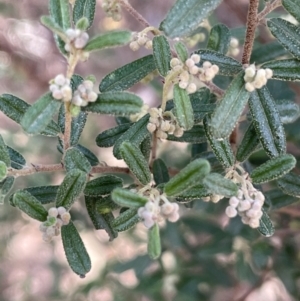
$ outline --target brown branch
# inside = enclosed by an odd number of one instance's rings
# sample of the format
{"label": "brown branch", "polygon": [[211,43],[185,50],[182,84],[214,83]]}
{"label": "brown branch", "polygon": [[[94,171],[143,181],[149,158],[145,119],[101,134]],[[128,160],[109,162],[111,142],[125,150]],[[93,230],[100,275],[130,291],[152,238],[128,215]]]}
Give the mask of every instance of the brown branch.
{"label": "brown branch", "polygon": [[224,90],[223,90],[214,84],[213,82],[207,81],[208,82],[203,82],[213,93],[220,97],[222,97],[224,94],[225,93]]}
{"label": "brown branch", "polygon": [[281,0],[276,0],[272,2],[267,2],[265,7],[257,16],[257,21],[260,22],[265,18],[265,16],[278,7],[280,7],[282,5]]}
{"label": "brown branch", "polygon": [[247,28],[245,40],[243,53],[242,58],[242,64],[249,64],[252,50],[255,36],[255,32],[258,22],[257,23],[258,10],[259,0],[250,0],[249,8],[248,9],[247,24]]}
{"label": "brown branch", "polygon": [[64,171],[64,168],[62,164],[61,163],[59,164],[43,165],[39,164],[32,164],[31,163],[32,167],[24,167],[24,168],[20,170],[12,169],[12,168],[8,170],[8,172],[7,176],[15,176],[13,177],[25,176],[41,172],[47,172]]}

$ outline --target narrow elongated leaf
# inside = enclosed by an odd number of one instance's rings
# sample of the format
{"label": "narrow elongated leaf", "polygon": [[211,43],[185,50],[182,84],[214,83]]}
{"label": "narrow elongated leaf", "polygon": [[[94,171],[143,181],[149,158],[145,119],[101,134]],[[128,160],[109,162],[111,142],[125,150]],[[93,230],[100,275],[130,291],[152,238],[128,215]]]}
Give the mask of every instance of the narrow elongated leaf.
{"label": "narrow elongated leaf", "polygon": [[87,28],[87,29],[93,24],[95,12],[96,4],[96,0],[76,0],[73,9],[73,22],[76,24],[80,19],[84,17],[87,18],[89,25]]}
{"label": "narrow elongated leaf", "polygon": [[153,51],[154,61],[159,73],[164,77],[167,75],[170,69],[170,61],[172,57],[171,54],[170,46],[166,38],[167,37],[160,35],[162,36],[155,36],[153,39]]}
{"label": "narrow elongated leaf", "polygon": [[285,153],[286,149],[285,133],[278,111],[271,95],[267,87],[264,87],[251,93],[249,104],[254,126],[262,144],[264,149],[270,157],[275,157],[284,153]]}
{"label": "narrow elongated leaf", "polygon": [[196,159],[190,163],[184,168],[168,182],[164,185],[164,192],[169,196],[175,196],[179,194],[200,182],[210,171],[210,166],[207,160],[201,159]]}
{"label": "narrow elongated leaf", "polygon": [[207,49],[213,50],[221,53],[226,54],[228,50],[229,45],[231,36],[228,27],[223,24],[218,24],[214,26],[213,26],[210,32],[210,33],[207,45]]}
{"label": "narrow elongated leaf", "polygon": [[229,136],[237,123],[239,118],[242,113],[249,98],[249,92],[245,88],[245,83],[243,77],[245,72],[240,72],[234,79],[226,91],[224,96],[217,106],[215,110],[211,116],[210,125],[212,133],[215,138],[225,138]]}
{"label": "narrow elongated leaf", "polygon": [[28,192],[33,196],[42,204],[46,204],[50,203],[55,202],[56,196],[59,186],[39,186],[35,187],[29,187],[23,190]]}
{"label": "narrow elongated leaf", "polygon": [[119,232],[125,231],[131,228],[137,224],[140,220],[140,218],[137,213],[137,209],[127,209],[127,210],[123,212],[114,220],[112,224],[115,230]]}
{"label": "narrow elongated leaf", "polygon": [[228,138],[226,138],[222,140],[217,140],[213,135],[211,129],[209,125],[209,117],[208,115],[204,118],[203,123],[205,132],[208,143],[209,142],[210,146],[214,153],[217,158],[224,168],[228,168],[232,166],[235,162],[234,154],[233,154]]}
{"label": "narrow elongated leaf", "polygon": [[282,123],[285,124],[292,123],[298,119],[300,115],[300,108],[298,104],[291,100],[275,100],[276,104],[280,117]]}
{"label": "narrow elongated leaf", "polygon": [[230,180],[225,178],[221,175],[217,173],[211,173],[206,176],[203,180],[203,185],[212,193],[229,197],[236,195],[238,190],[238,186]]}
{"label": "narrow elongated leaf", "polygon": [[99,94],[97,100],[82,108],[84,111],[102,114],[124,115],[128,115],[138,113],[142,107],[143,103],[142,99],[136,95],[128,92],[108,92]]}
{"label": "narrow elongated leaf", "polygon": [[50,93],[44,95],[27,110],[21,120],[21,125],[26,132],[30,134],[36,134],[40,133],[45,130],[47,126],[51,121],[53,115],[57,113],[61,105],[61,102],[54,100]]}
{"label": "narrow elongated leaf", "polygon": [[174,44],[174,47],[179,58],[183,63],[188,59],[189,55],[188,51],[184,43],[183,43],[179,41]]}
{"label": "narrow elongated leaf", "polygon": [[[299,200],[299,199],[287,194],[283,193],[283,191],[279,189],[274,189],[263,193],[265,196],[270,206],[270,210],[274,210],[293,204],[300,201]],[[284,177],[280,178],[283,179]],[[279,179],[277,182],[278,183]]]}
{"label": "narrow elongated leaf", "polygon": [[299,1],[297,0],[282,0],[282,5],[287,11],[288,12],[299,22],[300,22],[300,12]]}
{"label": "narrow elongated leaf", "polygon": [[102,213],[98,211],[98,206],[104,199],[97,197],[85,196],[85,199],[87,211],[96,230],[103,229],[106,231],[109,236],[111,241],[117,237],[118,236],[118,232],[113,228],[112,224],[114,220],[114,217],[111,211],[106,213]]}
{"label": "narrow elongated leaf", "polygon": [[129,168],[130,170],[135,176],[141,184],[146,185],[151,181],[151,173],[147,161],[141,152],[141,150],[137,147],[129,142],[124,141],[120,147],[120,152],[123,159]]}
{"label": "narrow elongated leaf", "polygon": [[285,154],[269,160],[263,164],[253,170],[250,176],[252,179],[253,183],[258,184],[268,182],[279,178],[285,175],[286,174],[295,167],[296,163],[296,161],[295,157],[289,154]]}
{"label": "narrow elongated leaf", "polygon": [[117,125],[119,126],[107,130],[99,134],[96,138],[96,144],[100,147],[110,147],[114,145],[116,141],[120,138],[122,134],[126,132],[130,127],[133,124],[129,123],[124,123],[126,124]]}
{"label": "narrow elongated leaf", "polygon": [[86,185],[84,192],[85,195],[92,196],[106,195],[111,193],[115,188],[124,186],[123,185],[123,183],[122,179],[113,175],[105,175],[88,182]]}
{"label": "narrow elongated leaf", "polygon": [[267,24],[270,30],[274,37],[278,38],[277,39],[287,51],[289,51],[292,55],[298,59],[300,59],[300,40],[299,42],[300,27],[297,26],[287,21],[280,18],[272,18],[267,21]]}
{"label": "narrow elongated leaf", "polygon": [[77,169],[82,171],[86,173],[89,173],[91,169],[91,166],[89,162],[83,154],[76,148],[69,148],[66,152],[64,158],[64,165],[66,169],[68,172],[74,169]]}
{"label": "narrow elongated leaf", "polygon": [[257,134],[254,126],[252,122],[247,129],[239,146],[237,150],[236,157],[236,158],[239,162],[243,162],[256,150],[257,150],[260,144],[260,141]]}
{"label": "narrow elongated leaf", "polygon": [[99,164],[99,161],[95,154],[88,149],[83,146],[79,144],[75,146],[77,147],[75,148],[78,148],[83,154],[85,156],[92,166],[95,166]]}
{"label": "narrow elongated leaf", "polygon": [[139,147],[139,150],[140,148],[142,154],[147,162],[149,162],[150,158],[151,150],[152,138],[149,134],[149,136],[145,136],[147,137],[144,139]]}
{"label": "narrow elongated leaf", "polygon": [[218,66],[219,68],[219,73],[220,75],[229,76],[234,76],[238,74],[238,73],[242,71],[242,67],[241,63],[232,58],[218,52],[211,50],[200,49],[200,50],[195,51],[194,53],[198,54],[201,56],[201,60],[199,64],[196,64],[201,67],[205,61],[208,61]]}
{"label": "narrow elongated leaf", "polygon": [[9,151],[1,135],[0,136],[0,161],[4,162],[7,167],[10,167],[11,163],[11,160],[9,155]]}
{"label": "narrow elongated leaf", "polygon": [[165,32],[168,37],[172,38],[185,36],[192,32],[218,5],[222,1],[218,0],[177,0],[173,6],[168,13],[165,19],[161,23],[159,28]]}
{"label": "narrow elongated leaf", "polygon": [[129,88],[141,80],[156,69],[156,66],[154,62],[153,55],[149,55],[144,57],[125,65],[118,69],[105,76],[102,80],[99,86],[100,93],[101,92],[116,91],[120,91],[125,90]]}
{"label": "narrow elongated leaf", "polygon": [[177,137],[173,135],[168,135],[168,140],[180,142],[194,143],[194,144],[206,142],[206,138],[205,133],[203,126],[199,125],[194,125],[190,130],[186,131],[184,131],[184,133],[181,137]]}
{"label": "narrow elongated leaf", "polygon": [[[7,116],[19,124],[25,113],[30,107],[30,105],[21,99],[13,95],[8,94],[4,94],[0,96],[0,110]],[[58,125],[52,120],[51,120],[44,131],[43,131],[39,134],[55,137],[60,131]]]}
{"label": "narrow elongated leaf", "polygon": [[[11,163],[11,167],[15,169],[22,169],[26,163],[26,162],[24,158],[19,152],[8,146],[7,147],[7,148],[9,155]],[[1,159],[1,155],[0,157]]]}
{"label": "narrow elongated leaf", "polygon": [[108,32],[97,36],[91,39],[84,48],[84,51],[86,51],[90,52],[99,50],[107,48],[109,48],[126,45],[126,44],[130,42],[131,38],[131,32],[123,30],[122,31],[118,31]]}
{"label": "narrow elongated leaf", "polygon": [[269,237],[273,235],[275,230],[271,220],[267,213],[266,213],[264,209],[262,209],[263,213],[263,214],[260,220],[260,225],[258,229],[259,232],[263,235],[267,237]]}
{"label": "narrow elongated leaf", "polygon": [[[1,183],[0,181],[0,204],[3,204],[4,202],[4,200],[7,194],[9,193],[13,186],[15,178],[11,176],[8,176],[10,177],[6,177]],[[15,206],[12,200],[12,198],[11,199],[10,197],[9,202],[12,206]]]}
{"label": "narrow elongated leaf", "polygon": [[194,119],[193,110],[188,93],[185,89],[181,89],[177,83],[176,85],[174,85],[173,93],[174,99],[174,105],[175,107],[177,120],[180,126],[186,130],[188,130],[192,128],[194,124]]}
{"label": "narrow elongated leaf", "polygon": [[160,232],[159,227],[157,223],[155,223],[155,225],[148,230],[148,243],[147,248],[149,257],[152,259],[156,259],[160,256],[161,252],[161,247]]}
{"label": "narrow elongated leaf", "polygon": [[63,28],[56,23],[51,17],[47,16],[42,16],[41,19],[41,23],[49,29],[55,34],[61,38],[62,40],[66,42],[67,41],[67,37]]}
{"label": "narrow elongated leaf", "polygon": [[202,184],[198,184],[195,186],[193,186],[187,190],[183,191],[184,192],[179,193],[176,199],[181,199],[187,201],[185,200],[201,199],[202,197],[206,197],[210,195],[212,193]]}
{"label": "narrow elongated leaf", "polygon": [[261,68],[268,68],[272,69],[273,73],[273,74],[272,78],[275,79],[287,81],[299,81],[300,79],[300,63],[298,60],[294,59],[286,59],[284,60],[277,60],[268,62],[262,65]]}
{"label": "narrow elongated leaf", "polygon": [[123,207],[134,208],[139,208],[145,205],[148,201],[146,197],[139,195],[138,194],[128,190],[119,188],[117,188],[112,192],[111,196],[113,201],[119,205]]}
{"label": "narrow elongated leaf", "polygon": [[83,242],[77,230],[72,221],[67,225],[62,226],[61,231],[62,240],[65,253],[68,263],[72,270],[82,278],[84,278],[86,274],[90,271],[91,267],[91,261]]}
{"label": "narrow elongated leaf", "polygon": [[48,213],[47,211],[38,200],[27,191],[23,190],[20,190],[15,193],[13,197],[13,201],[14,205],[31,217],[35,219],[43,222],[47,220]]}
{"label": "narrow elongated leaf", "polygon": [[278,180],[277,179],[277,183],[280,189],[285,193],[299,198],[300,196],[300,176],[292,172],[285,175]]}
{"label": "narrow elongated leaf", "polygon": [[156,185],[157,185],[168,182],[170,178],[169,176],[168,169],[167,167],[162,159],[155,159],[153,163],[153,174]]}
{"label": "narrow elongated leaf", "polygon": [[138,146],[143,142],[146,137],[150,135],[149,131],[147,130],[147,126],[149,119],[149,114],[147,114],[135,123],[125,132],[120,137],[115,143],[114,145],[113,152],[114,156],[118,159],[122,159],[119,148],[124,141],[129,141],[133,144],[137,146]]}
{"label": "narrow elongated leaf", "polygon": [[57,192],[56,203],[56,207],[60,207],[61,206],[66,208],[67,210],[71,208],[72,205],[79,196],[84,189],[86,182],[87,178],[86,173],[82,172],[82,171],[77,169],[73,169],[67,173],[64,179]]}
{"label": "narrow elongated leaf", "polygon": [[2,161],[0,161],[0,181],[2,181],[6,178],[7,172],[7,168],[6,164]]}

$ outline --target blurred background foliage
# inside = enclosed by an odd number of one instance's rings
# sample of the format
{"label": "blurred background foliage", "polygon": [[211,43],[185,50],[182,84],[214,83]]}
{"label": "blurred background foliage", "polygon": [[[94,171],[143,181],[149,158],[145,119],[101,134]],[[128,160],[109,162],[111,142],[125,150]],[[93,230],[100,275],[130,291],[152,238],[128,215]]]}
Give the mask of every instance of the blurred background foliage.
{"label": "blurred background foliage", "polygon": [[[268,207],[276,229],[275,235],[270,238],[263,237],[255,230],[243,225],[238,217],[229,221],[225,214],[226,200],[217,204],[205,203],[199,200],[181,206],[182,217],[178,223],[162,225],[163,254],[159,260],[151,261],[146,253],[146,240],[147,230],[141,225],[121,235],[111,243],[104,231],[95,231],[84,209],[83,200],[78,201],[71,214],[91,256],[93,268],[83,281],[68,268],[61,243],[58,239],[48,244],[43,242],[38,227],[38,222],[33,221],[6,202],[0,209],[0,301],[86,300],[113,301],[146,301],[157,300],[194,301],[198,300],[227,301],[279,301],[300,300],[300,205],[279,208],[272,197]],[[0,93],[11,93],[31,103],[47,90],[49,80],[57,74],[65,71],[66,63],[57,50],[51,33],[39,23],[40,16],[47,14],[47,1],[33,0],[12,1],[2,0],[0,4]],[[60,161],[60,155],[56,149],[57,139],[39,136],[27,137],[17,125],[0,112],[0,131],[7,144],[21,152],[29,163],[54,163]],[[135,53],[124,47],[92,54],[88,62],[80,64],[75,72],[83,76],[94,74],[98,83],[105,74],[145,54],[145,49]],[[210,18],[210,24],[224,23],[232,30],[232,34],[242,42],[247,11],[247,0],[225,0]],[[100,159],[112,165],[122,166],[122,162],[115,160],[111,155],[111,149],[97,149],[94,139],[98,133],[115,125],[115,120],[110,117],[91,116],[83,133],[80,143],[92,150]],[[259,63],[269,58],[287,56],[264,27],[260,27],[252,61]],[[174,1],[144,0],[131,0],[131,4],[154,26],[158,25]],[[180,168],[192,158],[191,147],[184,144],[165,142],[160,145],[159,154],[169,166]],[[122,22],[115,22],[104,16],[98,0],[95,24],[89,32],[90,36],[102,31],[123,28],[139,31],[143,28],[124,11]],[[273,81],[267,83],[275,99],[289,99],[299,103],[299,84]],[[40,174],[17,179],[15,188],[52,184],[60,184],[64,174]],[[158,103],[162,86],[158,79],[146,84],[137,84],[132,90],[153,106]],[[300,120],[285,127],[289,141],[287,150],[298,159],[300,155]],[[250,158],[251,166],[261,164],[268,157],[260,150]],[[216,81],[222,88],[229,84],[219,76]],[[194,48],[205,46],[205,42],[192,42]],[[272,15],[285,14],[280,8]],[[203,28],[199,30],[207,36],[208,30]],[[273,43],[271,50],[264,44]],[[266,191],[272,187],[263,187]]]}

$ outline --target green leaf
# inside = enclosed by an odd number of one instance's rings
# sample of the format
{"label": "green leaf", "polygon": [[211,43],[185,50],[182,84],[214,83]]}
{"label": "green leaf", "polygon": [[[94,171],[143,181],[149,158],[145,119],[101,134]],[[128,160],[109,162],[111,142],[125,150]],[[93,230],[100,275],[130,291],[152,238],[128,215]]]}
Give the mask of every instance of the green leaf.
{"label": "green leaf", "polygon": [[52,117],[57,113],[61,105],[61,101],[54,100],[50,93],[44,95],[27,110],[23,116],[20,123],[24,130],[29,134],[38,134],[45,130],[47,126],[51,121]]}
{"label": "green leaf", "polygon": [[[8,94],[4,94],[0,96],[0,110],[7,116],[19,124],[25,113],[30,107],[30,105],[21,99],[15,96]],[[58,126],[52,119],[49,124],[44,131],[43,130],[40,134],[54,137],[58,135],[60,131]]]}
{"label": "green leaf", "polygon": [[270,218],[267,213],[266,213],[264,209],[262,209],[263,213],[263,214],[260,220],[260,225],[258,229],[259,232],[263,235],[267,237],[269,237],[273,235],[274,233],[274,227]]}
{"label": "green leaf", "polygon": [[300,198],[300,176],[294,173],[290,172],[282,177],[278,180],[277,179],[277,183],[279,187],[284,193]]}
{"label": "green leaf", "polygon": [[286,99],[282,100],[275,100],[278,111],[280,116],[281,122],[284,124],[292,123],[298,119],[300,115],[300,109],[299,105],[294,102],[294,101]]}
{"label": "green leaf", "polygon": [[171,53],[170,46],[165,36],[159,35],[161,36],[155,36],[153,39],[153,51],[154,61],[158,71],[163,77],[166,77],[170,69],[170,62],[172,57]]}
{"label": "green leaf", "polygon": [[141,184],[146,185],[151,181],[151,174],[147,160],[145,158],[138,147],[134,145],[129,142],[125,141],[120,147],[121,156],[131,171]]}
{"label": "green leaf", "polygon": [[140,81],[150,73],[156,69],[156,66],[154,62],[153,55],[149,55],[144,57],[125,65],[118,69],[110,73],[103,78],[99,86],[100,93],[101,92],[116,91],[120,91],[125,90],[129,88]]}
{"label": "green leaf", "polygon": [[174,101],[174,105],[175,107],[177,120],[179,124],[184,130],[188,130],[192,128],[194,124],[194,119],[193,110],[188,93],[185,89],[181,89],[178,84],[175,84],[173,90]]}
{"label": "green leaf", "polygon": [[123,185],[123,183],[122,179],[113,175],[104,175],[102,176],[97,178],[87,183],[84,192],[84,194],[90,196],[100,196],[110,194],[115,188],[124,186]]}
{"label": "green leaf", "polygon": [[86,173],[89,173],[91,169],[91,166],[89,162],[83,154],[76,148],[69,148],[66,152],[64,158],[64,165],[66,169],[67,172],[72,171],[70,170],[76,169],[80,170]]}
{"label": "green leaf", "polygon": [[152,138],[149,134],[149,136],[146,136],[146,137],[142,142],[139,147],[140,150],[144,157],[147,162],[149,162],[150,158],[151,151],[152,149],[151,144],[152,146]]}
{"label": "green leaf", "polygon": [[213,26],[210,32],[210,33],[207,45],[207,49],[216,51],[221,53],[225,55],[227,53],[229,46],[231,36],[228,27],[223,24],[218,24],[214,26]]}
{"label": "green leaf", "polygon": [[180,194],[184,191],[189,189],[190,187],[194,186],[204,178],[210,171],[210,166],[207,160],[201,159],[196,159],[190,163],[184,168],[168,182],[164,185],[164,192],[169,196],[175,196]]}
{"label": "green leaf", "polygon": [[229,139],[217,140],[213,135],[211,129],[209,125],[209,118],[211,118],[207,115],[204,119],[203,122],[205,133],[208,141],[212,150],[217,158],[224,168],[228,168],[232,166],[235,162],[235,158],[230,145]]}
{"label": "green leaf", "polygon": [[155,223],[155,225],[148,230],[148,243],[147,248],[148,254],[151,259],[157,259],[161,254],[161,247],[160,232],[159,227],[157,223]]}
{"label": "green leaf", "polygon": [[287,59],[283,60],[278,60],[267,62],[260,67],[265,69],[268,68],[272,69],[273,73],[272,79],[274,79],[286,81],[299,81],[300,79],[300,63],[298,60],[294,59]]}
{"label": "green leaf", "polygon": [[90,52],[99,50],[107,48],[109,48],[126,45],[126,44],[130,42],[131,38],[131,32],[123,30],[121,31],[114,31],[105,33],[94,37],[90,40],[84,48],[84,51],[86,51]]}
{"label": "green leaf", "polygon": [[199,199],[209,196],[211,193],[203,184],[198,184],[194,186],[193,186],[187,190],[186,190],[182,192],[178,195],[177,196],[178,199],[188,200]]}
{"label": "green leaf", "polygon": [[285,153],[286,149],[285,133],[278,111],[271,95],[267,87],[265,85],[264,87],[251,93],[249,104],[254,126],[264,149],[269,157],[275,157],[284,153]]}
{"label": "green leaf", "polygon": [[95,166],[99,164],[99,160],[98,159],[90,150],[79,144],[75,146],[77,147],[75,148],[78,148],[83,154],[85,156],[92,166]]}
{"label": "green leaf", "polygon": [[165,34],[171,38],[180,37],[185,36],[191,33],[218,5],[222,1],[218,0],[177,0],[173,7],[169,11],[166,17],[160,25],[159,29],[165,32]]}
{"label": "green leaf", "polygon": [[[1,183],[0,181],[0,204],[3,204],[5,198],[8,193],[9,193],[13,186],[15,178],[11,176],[10,177],[6,177]],[[15,206],[12,200],[12,198],[10,198],[9,201],[10,205]]]}
{"label": "green leaf", "polygon": [[174,44],[174,47],[178,56],[179,60],[180,59],[184,64],[185,62],[189,57],[189,54],[187,49],[184,43],[183,43],[179,41]]}
{"label": "green leaf", "polygon": [[86,274],[90,271],[91,267],[91,261],[83,242],[77,230],[72,221],[67,225],[62,226],[61,231],[62,240],[65,253],[68,263],[72,270],[82,278],[84,278]]}
{"label": "green leaf", "polygon": [[140,218],[137,213],[137,209],[127,209],[127,210],[123,212],[114,220],[112,224],[115,230],[119,232],[125,231],[130,229],[136,225],[140,220]]}
{"label": "green leaf", "polygon": [[67,37],[63,28],[56,23],[51,17],[47,16],[42,16],[41,19],[41,23],[45,26],[62,39],[62,40],[66,42],[67,41]]}
{"label": "green leaf", "polygon": [[170,178],[169,176],[168,169],[163,160],[158,158],[159,159],[154,160],[153,165],[153,174],[154,180],[156,184],[157,185],[168,182]]}
{"label": "green leaf", "polygon": [[100,147],[110,147],[114,145],[116,141],[120,138],[122,134],[126,132],[130,127],[133,124],[129,123],[124,123],[126,124],[117,125],[119,126],[106,130],[99,134],[96,138],[96,144]]}
{"label": "green leaf", "polygon": [[296,198],[291,196],[284,193],[279,189],[274,189],[263,193],[269,202],[270,208],[270,210],[274,210],[293,204],[300,201]]}
{"label": "green leaf", "polygon": [[242,65],[241,63],[232,58],[218,52],[211,50],[207,50],[201,49],[194,52],[195,53],[200,55],[201,59],[200,63],[196,65],[201,67],[205,61],[208,61],[218,66],[219,68],[219,72],[218,74],[226,76],[235,76],[243,70]]}
{"label": "green leaf", "polygon": [[23,168],[26,163],[25,159],[24,158],[19,152],[8,146],[7,147],[7,148],[9,155],[11,163],[11,167],[18,170]]}
{"label": "green leaf", "polygon": [[87,211],[96,230],[103,229],[106,231],[109,236],[111,241],[117,237],[118,236],[118,232],[113,228],[112,224],[114,220],[114,216],[113,216],[112,212],[102,213],[100,213],[97,207],[101,202],[105,200],[104,199],[97,197],[85,196],[85,199]]}
{"label": "green leaf", "polygon": [[77,198],[79,197],[85,186],[87,178],[86,173],[82,172],[82,171],[77,169],[73,169],[67,173],[64,179],[57,192],[56,203],[56,207],[60,207],[60,206],[64,207],[68,210],[69,210]]}
{"label": "green leaf", "polygon": [[300,27],[297,26],[287,21],[280,18],[272,18],[267,21],[267,24],[270,30],[274,37],[278,38],[277,39],[287,51],[289,51],[292,55],[298,59],[300,59],[300,40],[299,42]]}
{"label": "green leaf", "polygon": [[73,22],[76,24],[80,19],[84,17],[87,18],[89,24],[86,29],[87,29],[93,24],[96,6],[96,0],[76,0],[73,9]]}
{"label": "green leaf", "polygon": [[47,220],[48,213],[47,211],[38,200],[27,191],[23,190],[20,190],[15,193],[13,197],[13,201],[14,205],[31,217],[42,222],[43,222]]}
{"label": "green leaf", "polygon": [[89,20],[85,17],[80,18],[78,21],[77,21],[75,26],[77,30],[78,29],[83,31],[87,30],[87,29],[89,25]]}
{"label": "green leaf", "polygon": [[146,137],[150,135],[149,131],[147,130],[147,126],[149,119],[149,114],[147,114],[135,123],[131,125],[131,127],[125,132],[120,137],[115,143],[114,145],[113,152],[114,156],[118,159],[122,159],[120,152],[120,148],[121,144],[125,141],[129,141],[133,144],[137,146],[138,146],[143,142]]}
{"label": "green leaf", "polygon": [[142,99],[136,95],[132,93],[126,92],[106,92],[99,94],[96,102],[91,102],[85,107],[83,107],[83,110],[89,112],[103,114],[123,115],[127,115],[134,114],[140,112],[141,106],[142,108],[143,103]]}
{"label": "green leaf", "polygon": [[225,178],[221,175],[217,173],[209,173],[203,180],[203,185],[212,193],[225,196],[226,197],[236,196],[238,190],[238,186],[230,180]]}
{"label": "green leaf", "polygon": [[269,160],[263,164],[253,170],[250,176],[252,179],[253,183],[258,184],[264,183],[267,182],[277,179],[285,175],[286,174],[295,167],[296,163],[296,161],[295,157],[289,154],[285,154]]}
{"label": "green leaf", "polygon": [[181,137],[177,137],[173,135],[168,135],[167,140],[181,142],[193,143],[196,144],[206,142],[206,138],[205,133],[203,126],[199,125],[194,125],[190,130],[186,131],[184,131],[184,133]]}
{"label": "green leaf", "polygon": [[288,12],[299,22],[300,22],[300,12],[299,1],[297,0],[282,0],[282,5],[286,10]]}
{"label": "green leaf", "polygon": [[8,167],[12,166],[11,165],[11,160],[10,158],[8,149],[1,135],[0,136],[0,161],[1,161]]}
{"label": "green leaf", "polygon": [[117,204],[123,207],[134,208],[139,208],[145,205],[148,201],[149,200],[145,197],[133,192],[132,191],[120,188],[116,188],[112,193],[111,196],[113,201]]}
{"label": "green leaf", "polygon": [[6,164],[2,161],[0,161],[0,181],[2,181],[6,178],[7,174],[7,168]]}
{"label": "green leaf", "polygon": [[39,186],[35,187],[29,187],[23,190],[28,192],[29,193],[34,197],[42,204],[46,204],[50,203],[55,202],[56,197],[59,186]]}
{"label": "green leaf", "polygon": [[243,78],[245,73],[242,71],[235,77],[226,91],[225,94],[217,106],[211,117],[210,123],[211,131],[215,138],[225,138],[229,136],[233,130],[244,109],[249,98],[250,93],[245,89],[245,83]]}
{"label": "green leaf", "polygon": [[256,150],[257,150],[260,144],[260,141],[253,124],[254,123],[250,123],[237,150],[236,157],[237,161],[242,162],[243,162]]}

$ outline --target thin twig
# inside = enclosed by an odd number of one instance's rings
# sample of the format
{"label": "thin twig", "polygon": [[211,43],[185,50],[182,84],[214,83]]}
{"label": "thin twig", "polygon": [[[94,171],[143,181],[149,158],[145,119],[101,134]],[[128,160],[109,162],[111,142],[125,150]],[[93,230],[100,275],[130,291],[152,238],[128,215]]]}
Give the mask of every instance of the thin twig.
{"label": "thin twig", "polygon": [[255,36],[255,31],[258,23],[257,22],[258,10],[259,0],[250,0],[248,11],[247,22],[247,28],[245,40],[243,53],[242,58],[242,64],[249,64],[252,50]]}
{"label": "thin twig", "polygon": [[223,90],[214,84],[213,82],[207,81],[208,82],[204,82],[204,83],[212,92],[218,96],[222,97],[224,94],[225,93],[224,90]]}
{"label": "thin twig", "polygon": [[271,1],[266,3],[266,5],[262,11],[257,15],[257,21],[260,22],[265,18],[265,16],[278,7],[282,5],[281,0],[276,0],[272,2]]}
{"label": "thin twig", "polygon": [[19,177],[20,176],[25,176],[41,172],[47,172],[64,171],[64,168],[62,164],[40,165],[42,164],[32,164],[32,167],[24,167],[24,168],[20,170],[12,169],[12,168],[8,170],[8,172],[7,176]]}

